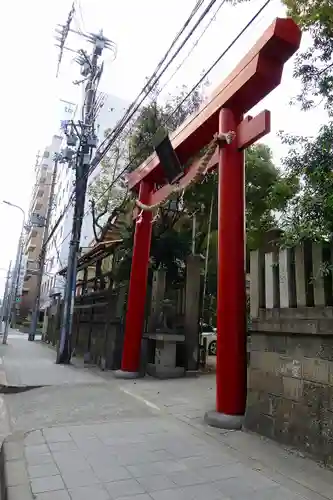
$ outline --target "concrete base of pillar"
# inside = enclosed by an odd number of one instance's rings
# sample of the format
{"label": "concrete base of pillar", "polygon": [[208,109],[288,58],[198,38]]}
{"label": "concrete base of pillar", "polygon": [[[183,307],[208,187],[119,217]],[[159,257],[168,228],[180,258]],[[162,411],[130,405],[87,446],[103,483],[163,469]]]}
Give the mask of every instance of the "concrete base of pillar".
{"label": "concrete base of pillar", "polygon": [[244,416],[238,415],[229,415],[215,411],[211,411],[206,413],[204,419],[206,423],[210,426],[230,430],[239,430],[242,428],[244,420]]}
{"label": "concrete base of pillar", "polygon": [[135,379],[140,377],[140,373],[138,372],[130,372],[121,370],[117,370],[113,372],[115,377],[115,378],[124,379]]}

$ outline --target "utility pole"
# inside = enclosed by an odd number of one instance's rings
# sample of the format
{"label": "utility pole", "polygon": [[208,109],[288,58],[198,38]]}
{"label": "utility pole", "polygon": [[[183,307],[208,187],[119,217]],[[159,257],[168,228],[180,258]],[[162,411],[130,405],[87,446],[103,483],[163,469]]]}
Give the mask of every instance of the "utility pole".
{"label": "utility pole", "polygon": [[25,218],[26,220],[25,211],[20,206],[6,200],[3,200],[3,203],[7,205],[20,211],[23,217],[22,224],[18,245],[16,256],[15,263],[11,285],[11,289],[9,295],[9,313],[6,318],[4,338],[3,339],[3,343],[6,343],[10,321],[16,317],[13,310],[13,303],[16,309],[16,300],[18,285],[20,277],[20,270],[22,258],[23,246],[23,234],[25,226]]}
{"label": "utility pole", "polygon": [[1,310],[0,323],[0,334],[2,334],[2,329],[4,318],[6,315],[7,310],[8,312],[9,286],[11,273],[12,261],[10,261],[9,267],[7,273],[6,281]]}
{"label": "utility pole", "polygon": [[12,327],[15,328],[16,326],[17,312],[18,308],[17,303],[19,289],[21,272],[22,260],[24,248],[24,237],[23,233],[25,228],[25,220],[24,218],[23,226],[21,232],[19,241],[18,254],[18,261],[17,272],[16,281],[14,287],[15,287],[14,298],[14,304],[12,314]]}
{"label": "utility pole", "polygon": [[[84,215],[85,199],[91,159],[93,149],[98,144],[94,129],[96,94],[103,67],[97,63],[104,48],[112,47],[112,42],[103,36],[102,31],[98,34],[84,35],[93,45],[93,50],[90,57],[84,50],[79,51],[79,56],[76,60],[81,66],[81,73],[84,78],[85,86],[85,92],[83,110],[83,121],[77,124],[71,123],[70,130],[67,134],[67,143],[70,147],[76,143],[75,139],[79,137],[79,144],[76,156],[75,181],[75,202],[73,223],[67,267],[63,314],[61,323],[60,340],[56,363],[61,364],[69,364],[71,357],[71,331],[76,285],[77,262],[80,245],[82,222]],[[69,160],[72,155],[68,155]]]}
{"label": "utility pole", "polygon": [[54,199],[54,194],[57,175],[59,157],[55,154],[50,191],[46,216],[41,250],[39,258],[39,267],[37,281],[36,295],[28,340],[30,341],[34,341],[38,322],[40,303],[41,290],[42,280],[44,272],[46,252],[47,247],[46,243],[48,236],[49,229]]}

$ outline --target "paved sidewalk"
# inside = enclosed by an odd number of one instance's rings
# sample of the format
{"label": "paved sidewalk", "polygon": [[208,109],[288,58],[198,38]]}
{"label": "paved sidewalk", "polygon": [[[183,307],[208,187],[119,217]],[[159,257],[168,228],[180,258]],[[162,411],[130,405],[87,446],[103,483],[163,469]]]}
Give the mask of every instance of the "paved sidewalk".
{"label": "paved sidewalk", "polygon": [[87,371],[74,369],[76,368],[72,366],[60,365],[55,365],[56,352],[38,340],[31,342],[28,341],[28,335],[11,329],[8,336],[7,345],[0,344],[0,358],[1,362],[0,379],[0,384],[11,386],[26,386],[30,387],[43,386],[50,386],[68,384],[91,383],[100,382],[96,377]]}
{"label": "paved sidewalk", "polygon": [[165,416],[151,414],[147,417],[100,424],[46,428],[28,433],[25,438],[13,436],[6,444],[8,500],[86,500],[170,500],[210,500],[233,499],[292,500],[333,498],[332,484],[327,481],[325,497],[309,489],[286,485],[283,476],[279,480],[268,477],[256,468],[248,464],[229,448],[223,447],[218,442],[211,440],[204,434],[199,434],[187,425]]}
{"label": "paved sidewalk", "polygon": [[[244,432],[220,431],[205,426],[203,422],[204,411],[214,406],[215,378],[207,375],[197,379],[160,381],[149,378],[135,381],[121,381],[114,379],[110,373],[102,373],[94,370],[63,367],[77,372],[76,383],[62,383],[58,376],[52,375],[56,381],[55,385],[36,389],[24,393],[5,395],[9,411],[12,433],[7,439],[4,447],[8,491],[8,500],[86,500],[224,500],[256,499],[261,500],[322,500],[333,499],[333,473],[320,467],[310,460],[298,456],[272,442]],[[26,347],[37,364],[39,358],[45,356],[44,368],[49,369],[55,352],[44,346],[21,340],[22,353]],[[21,372],[21,383],[29,368],[36,376],[36,369],[28,362]],[[20,351],[13,341],[11,359]],[[63,379],[68,380],[67,369]]]}

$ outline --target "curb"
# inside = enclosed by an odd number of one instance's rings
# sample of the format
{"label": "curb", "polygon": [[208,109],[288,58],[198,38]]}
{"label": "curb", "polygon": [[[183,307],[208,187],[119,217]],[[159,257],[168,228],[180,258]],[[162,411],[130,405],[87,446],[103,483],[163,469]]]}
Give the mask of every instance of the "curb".
{"label": "curb", "polygon": [[0,396],[1,405],[0,412],[0,428],[1,432],[0,437],[1,444],[0,451],[0,500],[7,500],[7,481],[5,461],[5,453],[4,449],[5,447],[5,443],[10,435],[11,434],[10,421],[5,402],[3,397]]}
{"label": "curb", "polygon": [[0,454],[0,500],[7,500],[7,481],[5,467],[5,457],[4,446],[5,440],[4,440],[1,445]]}
{"label": "curb", "polygon": [[31,390],[41,388],[46,386],[43,385],[34,385],[36,386],[20,385],[16,386],[12,385],[4,385],[0,384],[0,394],[16,394],[26,392]]}
{"label": "curb", "polygon": [[[24,461],[24,453],[22,443],[22,435],[14,433],[5,438],[2,444],[0,452],[0,479],[1,483],[0,488],[0,500],[33,500],[34,496],[31,491],[28,473]],[[24,463],[23,469],[22,467],[22,463]]]}

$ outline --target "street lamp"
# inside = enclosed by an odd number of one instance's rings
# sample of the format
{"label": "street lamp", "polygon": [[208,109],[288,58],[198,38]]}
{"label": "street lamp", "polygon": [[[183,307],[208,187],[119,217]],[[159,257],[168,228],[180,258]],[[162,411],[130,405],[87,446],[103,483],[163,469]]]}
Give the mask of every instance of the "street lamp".
{"label": "street lamp", "polygon": [[[13,306],[13,302],[17,295],[18,291],[20,276],[20,272],[22,259],[23,249],[23,232],[24,230],[26,217],[25,212],[21,207],[6,200],[3,200],[3,203],[9,206],[17,209],[21,212],[23,216],[22,227],[20,234],[17,252],[14,271],[13,276],[13,284],[10,295],[9,300],[9,313],[6,322],[4,334],[3,339],[3,344],[6,344],[7,341],[10,316]],[[14,320],[16,316],[16,310],[14,314]],[[16,302],[15,305],[16,308]]]}

